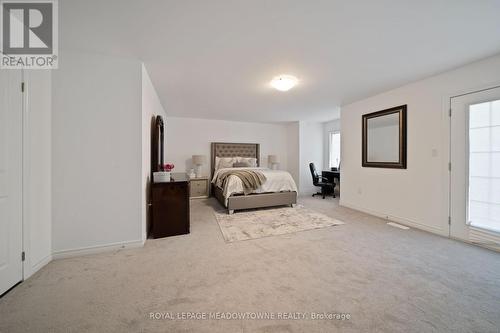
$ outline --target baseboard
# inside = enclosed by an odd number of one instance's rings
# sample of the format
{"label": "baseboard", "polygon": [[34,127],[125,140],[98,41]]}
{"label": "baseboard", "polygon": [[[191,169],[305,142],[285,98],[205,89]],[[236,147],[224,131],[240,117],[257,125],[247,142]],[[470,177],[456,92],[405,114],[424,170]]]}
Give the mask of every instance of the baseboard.
{"label": "baseboard", "polygon": [[[310,197],[315,194],[320,193],[321,193],[320,189],[319,191],[303,191],[299,194],[298,195],[299,199],[301,197],[303,198]],[[326,195],[329,197],[331,197],[331,193],[330,195]]]}
{"label": "baseboard", "polygon": [[345,207],[362,212],[390,221],[398,223],[406,226],[411,227],[429,232],[443,236],[448,236],[448,232],[438,227],[430,226],[426,225],[414,220],[406,218],[396,216],[364,208],[354,204],[344,201],[340,199],[339,205]]}
{"label": "baseboard", "polygon": [[35,272],[42,268],[44,266],[48,264],[53,258],[51,254],[49,254],[44,258],[34,265],[32,267],[32,271]]}
{"label": "baseboard", "polygon": [[24,272],[23,280],[25,280],[32,276],[34,274],[43,267],[53,260],[53,258],[51,254],[49,254],[34,265],[29,265],[29,266]]}
{"label": "baseboard", "polygon": [[142,240],[128,241],[96,246],[71,249],[53,252],[52,256],[54,260],[75,257],[89,255],[106,252],[129,248],[134,248],[143,247],[145,242],[141,239]]}
{"label": "baseboard", "polygon": [[500,247],[495,245],[493,246],[486,244],[484,244],[467,240],[462,239],[454,237],[450,237],[450,239],[452,239],[461,242],[471,245],[476,246],[490,250],[500,253]]}
{"label": "baseboard", "polygon": [[500,233],[491,231],[476,227],[470,226],[469,229],[469,241],[473,244],[481,246],[495,251],[500,253]]}

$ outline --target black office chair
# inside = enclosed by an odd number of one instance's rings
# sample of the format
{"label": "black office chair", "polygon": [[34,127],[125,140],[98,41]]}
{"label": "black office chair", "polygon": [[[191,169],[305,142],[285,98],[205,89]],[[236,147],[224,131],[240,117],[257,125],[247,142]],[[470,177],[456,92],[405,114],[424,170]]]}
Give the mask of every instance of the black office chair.
{"label": "black office chair", "polygon": [[311,173],[314,187],[315,186],[321,187],[321,192],[312,195],[313,197],[317,195],[321,195],[324,200],[326,196],[326,195],[330,193],[331,193],[335,199],[335,195],[334,191],[335,187],[335,183],[330,183],[327,178],[320,176],[317,172],[314,163],[310,163],[309,166]]}

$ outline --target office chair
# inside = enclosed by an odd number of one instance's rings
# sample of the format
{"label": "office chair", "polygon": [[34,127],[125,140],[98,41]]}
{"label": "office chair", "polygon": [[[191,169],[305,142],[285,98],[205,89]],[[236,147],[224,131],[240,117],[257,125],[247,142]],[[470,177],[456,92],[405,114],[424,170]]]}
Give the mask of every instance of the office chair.
{"label": "office chair", "polygon": [[330,183],[327,178],[320,176],[317,172],[314,163],[310,163],[309,166],[311,173],[314,187],[315,186],[321,187],[321,192],[312,195],[313,197],[317,195],[321,195],[324,200],[326,198],[325,197],[328,193],[332,193],[335,199],[335,195],[334,191],[335,187],[335,183]]}

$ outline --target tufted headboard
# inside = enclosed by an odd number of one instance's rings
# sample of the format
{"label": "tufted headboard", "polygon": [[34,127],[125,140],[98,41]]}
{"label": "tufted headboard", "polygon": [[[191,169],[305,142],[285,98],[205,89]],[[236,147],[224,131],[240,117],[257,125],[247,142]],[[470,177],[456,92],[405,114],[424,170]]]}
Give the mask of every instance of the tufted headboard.
{"label": "tufted headboard", "polygon": [[260,144],[242,143],[211,143],[211,175],[213,176],[214,171],[215,167],[215,157],[236,157],[238,156],[243,157],[251,157],[257,159],[257,165],[260,166]]}

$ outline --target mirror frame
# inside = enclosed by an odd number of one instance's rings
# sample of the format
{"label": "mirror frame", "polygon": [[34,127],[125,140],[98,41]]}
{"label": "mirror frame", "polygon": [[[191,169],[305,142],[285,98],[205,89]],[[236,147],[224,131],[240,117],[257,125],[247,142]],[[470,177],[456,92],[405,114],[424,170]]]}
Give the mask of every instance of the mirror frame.
{"label": "mirror frame", "polygon": [[[362,167],[385,168],[390,168],[407,169],[407,104],[395,107],[371,113],[362,115]],[[374,118],[391,114],[398,113],[399,115],[399,162],[372,162],[368,161],[368,156],[367,152],[368,146],[368,120]]]}
{"label": "mirror frame", "polygon": [[164,159],[164,122],[161,116],[152,116],[151,142],[151,180],[154,172],[163,171]]}

